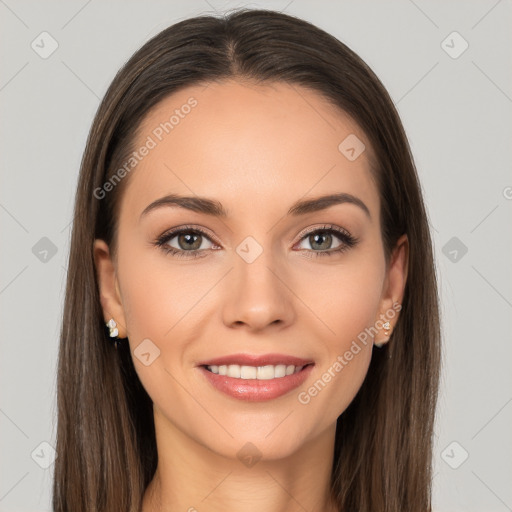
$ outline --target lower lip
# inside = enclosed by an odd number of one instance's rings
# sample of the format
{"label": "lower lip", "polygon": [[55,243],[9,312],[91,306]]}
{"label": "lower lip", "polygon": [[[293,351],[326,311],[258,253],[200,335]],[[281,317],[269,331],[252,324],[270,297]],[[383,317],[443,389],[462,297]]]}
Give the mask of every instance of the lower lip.
{"label": "lower lip", "polygon": [[204,367],[198,367],[213,386],[220,391],[230,396],[240,400],[251,401],[263,401],[277,398],[287,393],[303,384],[310,374],[314,365],[312,364],[305,367],[299,372],[288,376],[266,380],[250,379],[240,379],[212,373]]}

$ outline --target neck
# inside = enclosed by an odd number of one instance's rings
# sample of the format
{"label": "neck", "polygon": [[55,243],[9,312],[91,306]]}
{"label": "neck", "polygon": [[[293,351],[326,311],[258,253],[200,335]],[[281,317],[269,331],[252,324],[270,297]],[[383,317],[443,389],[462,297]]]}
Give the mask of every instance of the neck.
{"label": "neck", "polygon": [[[295,452],[284,458],[271,460],[263,457],[255,462],[257,458],[237,457],[238,449],[234,447],[234,458],[229,458],[218,454],[192,439],[155,413],[155,421],[158,455],[158,466],[153,479],[146,490],[143,501],[142,512],[160,512],[165,510],[226,512],[242,510],[246,512],[305,512],[333,512],[337,510],[331,497],[330,484],[334,445],[335,425],[314,439],[304,444]],[[244,453],[251,455],[254,448],[246,447]]]}

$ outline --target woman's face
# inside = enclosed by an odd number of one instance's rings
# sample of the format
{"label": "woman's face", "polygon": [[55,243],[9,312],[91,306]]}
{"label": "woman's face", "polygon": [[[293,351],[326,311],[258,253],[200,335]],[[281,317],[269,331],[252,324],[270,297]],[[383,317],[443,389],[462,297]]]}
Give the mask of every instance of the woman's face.
{"label": "woman's face", "polygon": [[[378,192],[369,172],[370,147],[364,133],[348,116],[328,105],[318,94],[303,88],[280,83],[262,86],[230,81],[186,88],[159,103],[146,117],[134,145],[138,152],[136,168],[124,167],[127,181],[119,209],[117,258],[111,260],[105,244],[98,240],[94,249],[105,317],[117,320],[121,336],[128,336],[135,368],[153,403],[161,435],[175,435],[188,438],[217,453],[233,458],[248,441],[268,460],[287,456],[329,430],[354,398],[365,377],[372,354],[372,331],[364,330],[382,326],[382,314],[395,326],[398,315],[392,303],[401,301],[406,273],[405,254],[386,269],[380,228]],[[320,202],[310,207],[294,208],[298,203],[345,193],[350,200]],[[173,198],[190,197],[179,205]],[[168,234],[179,227],[184,232]]]}

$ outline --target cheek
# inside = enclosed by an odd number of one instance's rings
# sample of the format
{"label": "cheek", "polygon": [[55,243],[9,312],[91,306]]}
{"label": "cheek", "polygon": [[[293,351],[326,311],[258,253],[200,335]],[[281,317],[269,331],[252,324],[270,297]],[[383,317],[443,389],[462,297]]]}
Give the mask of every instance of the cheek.
{"label": "cheek", "polygon": [[346,258],[345,263],[337,267],[319,267],[314,276],[304,281],[302,288],[305,303],[313,305],[318,318],[313,315],[307,315],[311,324],[317,323],[325,334],[321,339],[323,343],[323,354],[321,363],[315,370],[311,386],[302,390],[297,401],[315,417],[322,418],[323,422],[333,422],[350,404],[359,390],[366,376],[371,359],[374,333],[371,329],[378,318],[385,269],[384,261],[375,256],[378,252],[365,251]]}
{"label": "cheek", "polygon": [[[125,242],[124,252],[120,236],[118,267],[119,280],[121,284],[122,300],[131,352],[134,356],[135,369],[144,387],[155,403],[164,405],[169,399],[168,389],[174,389],[175,402],[184,410],[190,405],[186,395],[180,400],[181,392],[173,377],[183,383],[188,376],[183,373],[186,365],[187,345],[197,329],[196,323],[192,321],[194,313],[201,309],[199,302],[203,294],[212,286],[212,278],[206,272],[199,272],[190,265],[180,265],[169,261],[168,257],[157,248],[143,247],[140,241]],[[149,364],[138,356],[143,352],[149,352]],[[134,250],[126,251],[130,245]]]}
{"label": "cheek", "polygon": [[311,322],[319,322],[324,328],[325,338],[331,350],[340,351],[368,327],[374,323],[378,314],[384,276],[384,264],[377,258],[362,252],[358,253],[354,252],[341,263],[335,266],[318,264],[314,271],[305,267],[297,271],[297,283],[302,283],[295,290],[304,303],[309,306],[314,314],[307,314]]}
{"label": "cheek", "polygon": [[140,241],[133,241],[131,245],[134,249],[130,251],[122,251],[120,241],[119,262],[119,278],[122,285],[122,298],[129,337],[134,343],[146,338],[154,339],[159,345],[164,340],[172,338],[174,331],[182,328],[181,321],[211,285],[211,276],[189,265],[180,265],[170,261],[171,256],[167,257],[164,252],[156,248],[141,247]]}

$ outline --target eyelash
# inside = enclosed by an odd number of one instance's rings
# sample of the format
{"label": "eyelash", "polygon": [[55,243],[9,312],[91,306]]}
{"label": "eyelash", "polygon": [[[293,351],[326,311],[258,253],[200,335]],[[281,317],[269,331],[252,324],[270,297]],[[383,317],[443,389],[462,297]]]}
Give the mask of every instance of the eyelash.
{"label": "eyelash", "polygon": [[[159,236],[154,243],[155,246],[159,247],[165,252],[179,258],[191,258],[204,257],[199,254],[207,251],[203,249],[198,249],[190,251],[183,251],[167,245],[169,241],[181,234],[195,234],[203,236],[214,243],[206,232],[198,228],[190,226],[184,226],[182,227],[173,229]],[[353,247],[359,242],[358,238],[354,237],[347,232],[333,225],[325,225],[302,234],[299,242],[311,235],[319,233],[336,235],[342,243],[338,248],[332,250],[316,251],[305,249],[301,249],[315,254],[315,257],[324,256],[330,256],[334,254],[340,254]]]}

